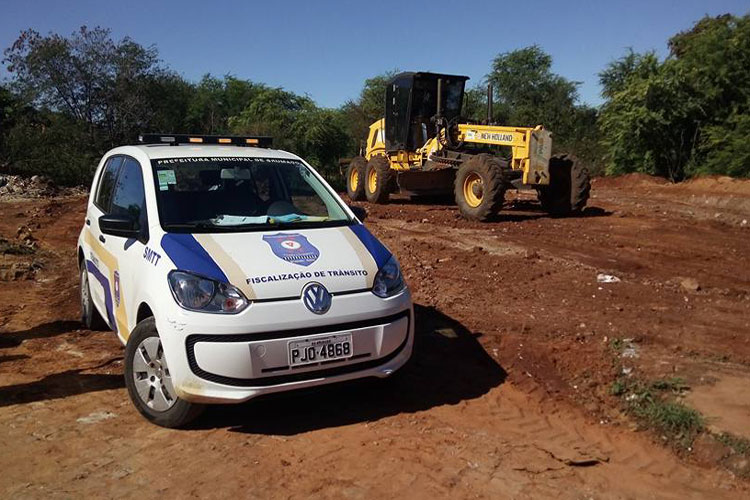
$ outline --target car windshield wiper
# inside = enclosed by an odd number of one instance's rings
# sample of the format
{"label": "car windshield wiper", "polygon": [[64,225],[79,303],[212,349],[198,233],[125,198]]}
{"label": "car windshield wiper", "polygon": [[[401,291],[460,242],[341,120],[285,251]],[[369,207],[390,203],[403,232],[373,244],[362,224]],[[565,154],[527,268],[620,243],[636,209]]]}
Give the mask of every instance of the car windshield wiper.
{"label": "car windshield wiper", "polygon": [[252,229],[256,230],[283,229],[313,227],[325,227],[346,225],[352,222],[348,220],[307,220],[281,221],[272,219],[264,223],[251,223],[231,225],[222,226],[218,226],[221,230],[238,231]]}
{"label": "car windshield wiper", "polygon": [[217,227],[212,224],[205,222],[199,221],[194,222],[180,223],[173,223],[165,224],[164,227],[166,229],[174,229],[178,230],[189,229],[207,229]]}

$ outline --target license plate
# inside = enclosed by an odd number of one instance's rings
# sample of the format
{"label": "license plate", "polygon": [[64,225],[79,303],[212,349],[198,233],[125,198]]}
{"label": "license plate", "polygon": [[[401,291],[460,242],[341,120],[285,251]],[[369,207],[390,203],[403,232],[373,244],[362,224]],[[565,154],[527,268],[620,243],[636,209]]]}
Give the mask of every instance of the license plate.
{"label": "license plate", "polygon": [[297,366],[349,358],[353,353],[352,334],[340,334],[327,337],[290,341],[288,345],[289,360],[290,366]]}

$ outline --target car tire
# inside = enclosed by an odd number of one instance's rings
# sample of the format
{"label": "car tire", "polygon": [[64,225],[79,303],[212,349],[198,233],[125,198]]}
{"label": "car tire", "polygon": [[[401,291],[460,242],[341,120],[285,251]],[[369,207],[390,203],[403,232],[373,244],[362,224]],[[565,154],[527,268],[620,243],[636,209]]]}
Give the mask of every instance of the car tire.
{"label": "car tire", "polygon": [[95,307],[91,296],[88,273],[85,261],[81,261],[79,276],[81,315],[81,321],[87,330],[103,330],[107,328],[107,324]]}
{"label": "car tire", "polygon": [[347,193],[351,201],[361,201],[365,200],[365,177],[367,162],[365,158],[359,155],[352,160],[347,169],[346,176]]}
{"label": "car tire", "polygon": [[130,397],[139,412],[148,420],[162,427],[173,428],[184,427],[198,417],[204,409],[204,405],[189,402],[177,396],[173,386],[154,318],[150,317],[139,322],[128,339],[125,351],[125,368],[124,373],[126,386]]}

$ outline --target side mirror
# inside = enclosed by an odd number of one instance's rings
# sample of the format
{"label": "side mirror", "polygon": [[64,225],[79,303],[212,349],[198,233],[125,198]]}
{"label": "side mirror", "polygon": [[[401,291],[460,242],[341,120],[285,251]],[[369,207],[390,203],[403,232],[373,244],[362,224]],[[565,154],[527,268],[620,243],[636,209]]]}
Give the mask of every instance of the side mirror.
{"label": "side mirror", "polygon": [[98,219],[100,231],[105,234],[127,238],[137,238],[140,234],[140,230],[138,222],[133,217],[126,215],[113,215],[103,215]]}
{"label": "side mirror", "polygon": [[366,219],[367,215],[367,211],[363,208],[358,206],[353,206],[349,206],[350,209],[357,218],[362,222]]}

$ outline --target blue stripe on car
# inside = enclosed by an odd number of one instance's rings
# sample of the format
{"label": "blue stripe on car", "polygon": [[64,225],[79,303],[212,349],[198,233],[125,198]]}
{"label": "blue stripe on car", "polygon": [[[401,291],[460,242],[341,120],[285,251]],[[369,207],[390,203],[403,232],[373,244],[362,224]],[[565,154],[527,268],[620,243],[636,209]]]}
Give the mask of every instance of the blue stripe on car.
{"label": "blue stripe on car", "polygon": [[117,325],[114,319],[112,298],[109,281],[101,272],[91,260],[86,260],[87,271],[93,275],[101,285],[104,291],[105,305],[107,311],[108,321],[111,327],[117,332]]}
{"label": "blue stripe on car", "polygon": [[161,246],[166,253],[178,269],[195,273],[220,281],[225,282],[229,281],[226,275],[214,261],[208,253],[191,234],[177,233],[167,233],[162,237]]}
{"label": "blue stripe on car", "polygon": [[363,224],[357,224],[350,227],[351,229],[367,249],[375,261],[379,270],[390,258],[391,254],[383,244],[369,232]]}

